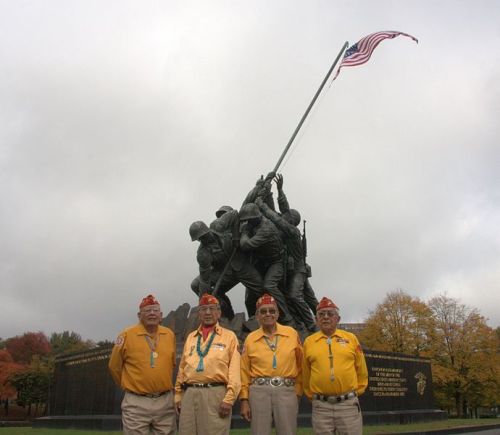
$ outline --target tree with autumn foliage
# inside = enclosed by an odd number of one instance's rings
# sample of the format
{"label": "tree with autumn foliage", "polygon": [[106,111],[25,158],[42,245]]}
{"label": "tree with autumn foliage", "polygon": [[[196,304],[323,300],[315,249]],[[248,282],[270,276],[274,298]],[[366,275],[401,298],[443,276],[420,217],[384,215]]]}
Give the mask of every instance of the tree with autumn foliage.
{"label": "tree with autumn foliage", "polygon": [[366,346],[375,350],[389,351],[427,357],[431,359],[435,397],[442,408],[455,411],[458,416],[467,416],[467,410],[474,412],[478,407],[495,405],[500,402],[500,332],[489,327],[484,317],[475,309],[462,304],[457,300],[443,295],[435,297],[426,303],[399,290],[387,295],[383,302],[377,305],[366,320],[364,329],[359,335],[360,341]]}
{"label": "tree with autumn foliage", "polygon": [[15,362],[22,364],[30,364],[33,356],[36,355],[43,356],[47,356],[51,354],[51,347],[47,338],[43,332],[27,332],[22,335],[13,337],[6,340],[6,348]]}
{"label": "tree with autumn foliage", "polygon": [[375,310],[371,311],[363,330],[359,335],[360,341],[369,348],[379,350],[416,355],[420,355],[429,349],[432,332],[432,313],[428,306],[419,299],[411,297],[401,289],[388,294],[382,303],[377,304]]}
{"label": "tree with autumn foliage", "polygon": [[[5,340],[5,349],[0,352],[7,352],[11,359],[4,360],[5,371],[1,370],[3,380],[2,385],[8,395],[9,400],[15,398],[22,403],[28,405],[28,415],[30,415],[32,402],[38,408],[39,404],[46,402],[48,387],[51,374],[50,363],[52,350],[49,342],[46,336],[41,332],[27,332],[22,335],[13,337]],[[22,383],[21,379],[29,379],[30,380]],[[4,413],[8,414],[8,408],[7,406]],[[24,386],[20,389],[21,384]]]}
{"label": "tree with autumn foliage", "polygon": [[26,368],[25,365],[19,364],[15,362],[9,352],[5,349],[0,349],[0,400],[4,400],[4,405],[5,415],[9,414],[8,400],[12,399],[16,397],[16,389],[9,383],[9,379],[13,376],[21,372]]}
{"label": "tree with autumn foliage", "polygon": [[480,406],[488,406],[497,404],[500,400],[500,367],[499,340],[496,331],[488,326],[485,319],[476,309],[462,304],[456,299],[441,295],[430,300],[428,304],[433,313],[434,323],[434,337],[430,351],[432,363],[434,386],[436,396],[442,405],[452,405],[459,417],[467,416],[467,409],[476,409]]}
{"label": "tree with autumn foliage", "polygon": [[17,391],[17,398],[20,403],[28,406],[28,416],[30,416],[32,405],[35,405],[35,415],[37,415],[39,406],[47,402],[49,388],[54,366],[54,362],[53,358],[45,358],[38,355],[34,355],[30,365],[23,370],[10,376],[9,382]]}
{"label": "tree with autumn foliage", "polygon": [[83,340],[80,335],[74,332],[64,331],[60,333],[51,333],[50,340],[41,332],[27,332],[21,335],[0,341],[0,346],[4,345],[5,349],[0,348],[0,398],[16,398],[18,402],[28,406],[28,416],[30,416],[32,405],[35,405],[35,415],[37,415],[38,408],[41,404],[45,404],[48,396],[48,391],[53,371],[55,357],[62,354],[87,350],[96,346],[92,340]]}

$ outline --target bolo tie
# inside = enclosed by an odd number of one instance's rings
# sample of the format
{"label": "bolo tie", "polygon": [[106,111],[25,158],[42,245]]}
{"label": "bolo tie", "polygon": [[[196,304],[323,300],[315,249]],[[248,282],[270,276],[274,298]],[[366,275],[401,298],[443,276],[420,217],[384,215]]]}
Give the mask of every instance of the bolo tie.
{"label": "bolo tie", "polygon": [[159,339],[159,335],[156,335],[154,341],[147,335],[145,335],[145,338],[149,348],[150,348],[150,367],[155,367],[155,359],[158,358],[158,354],[156,351]]}
{"label": "bolo tie", "polygon": [[335,378],[334,373],[333,358],[334,358],[331,346],[332,342],[331,336],[326,339],[328,346],[329,354],[330,374],[330,381],[333,382]]}
{"label": "bolo tie", "polygon": [[196,349],[197,353],[200,358],[198,365],[196,369],[196,372],[200,372],[204,371],[204,364],[203,360],[206,355],[207,355],[210,348],[214,339],[216,333],[215,329],[214,329],[204,350],[202,352],[201,347],[201,340],[202,338],[200,333],[198,337]]}
{"label": "bolo tie", "polygon": [[275,338],[274,343],[270,341],[268,337],[266,336],[264,336],[264,338],[268,346],[273,353],[272,368],[275,369],[277,368],[277,362],[276,355],[278,339],[278,335],[276,335]]}

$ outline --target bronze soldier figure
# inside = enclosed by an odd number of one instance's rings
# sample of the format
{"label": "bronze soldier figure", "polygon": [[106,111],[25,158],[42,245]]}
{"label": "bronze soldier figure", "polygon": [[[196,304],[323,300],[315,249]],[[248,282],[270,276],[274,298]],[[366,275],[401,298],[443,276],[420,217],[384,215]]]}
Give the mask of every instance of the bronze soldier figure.
{"label": "bronze soldier figure", "polygon": [[[242,251],[250,253],[254,264],[263,277],[263,289],[274,297],[280,311],[280,323],[288,325],[292,324],[293,320],[289,312],[284,296],[278,287],[283,275],[283,264],[282,259],[283,247],[280,235],[277,229],[273,223],[261,214],[258,206],[254,203],[244,204],[239,214],[241,235],[240,242],[240,246]],[[255,306],[257,299],[253,300],[254,295],[249,295],[249,299],[247,307],[249,316],[255,315]],[[254,304],[251,310],[250,304]]]}
{"label": "bronze soldier figure", "polygon": [[[277,174],[275,181],[278,188],[278,203],[282,215],[273,210],[263,201],[261,197],[257,197],[256,202],[263,214],[273,222],[280,231],[285,248],[285,278],[282,284],[284,294],[289,307],[290,312],[297,324],[302,324],[310,331],[316,331],[315,321],[309,308],[313,303],[317,302],[311,287],[307,279],[307,270],[303,242],[300,231],[297,227],[301,221],[300,213],[296,210],[290,208],[286,196],[283,191],[283,177]],[[307,283],[307,302],[306,299],[306,281]],[[266,193],[262,188],[261,192]]]}
{"label": "bronze soldier figure", "polygon": [[[305,225],[304,227],[304,233],[302,241],[302,247],[304,263],[306,270],[306,277],[303,290],[303,296],[306,303],[315,316],[316,312],[316,308],[319,303],[316,297],[313,289],[310,283],[311,272],[311,268],[306,262],[306,257],[307,245],[305,239]],[[288,200],[283,190],[283,184],[284,182],[282,174],[278,174],[274,180],[276,184],[278,192],[278,205],[280,212],[284,215],[290,212],[293,215],[295,211],[300,218],[300,214],[295,210],[290,208]],[[299,217],[299,222],[297,225],[301,222]]]}
{"label": "bronze soldier figure", "polygon": [[[204,222],[200,221],[193,222],[188,230],[192,241],[200,241],[196,257],[199,267],[199,275],[191,282],[191,288],[199,297],[206,292],[211,292],[212,287],[216,282],[229,257],[224,247]],[[221,308],[225,316],[231,319],[235,316],[230,300],[226,294],[220,296]]]}
{"label": "bronze soldier figure", "polygon": [[249,313],[255,311],[255,306],[254,302],[263,292],[261,275],[252,263],[249,254],[244,252],[240,248],[240,225],[239,214],[236,210],[232,209],[224,212],[219,218],[212,222],[210,227],[213,233],[223,240],[225,246],[232,246],[232,252],[227,261],[229,264],[222,277],[215,295],[217,298],[219,294],[224,294],[240,282],[246,287],[245,298],[245,305]]}
{"label": "bronze soldier figure", "polygon": [[231,206],[223,205],[215,212],[216,217],[219,218],[223,216],[226,212],[229,212],[233,210],[233,209]]}
{"label": "bronze soldier figure", "polygon": [[[202,221],[193,222],[189,230],[192,241],[198,240],[200,244],[197,253],[197,259],[199,266],[199,274],[191,283],[192,290],[199,296],[206,292],[211,293],[217,281],[221,278],[220,284],[217,293],[221,305],[222,315],[231,320],[235,315],[229,298],[226,293],[240,282],[246,287],[248,293],[253,299],[257,299],[262,292],[262,279],[258,271],[251,265],[247,256],[239,252],[232,256],[233,246],[233,233],[231,229],[238,214],[236,210],[231,210],[212,222],[209,229]],[[225,274],[221,277],[222,271],[230,260],[230,264]]]}

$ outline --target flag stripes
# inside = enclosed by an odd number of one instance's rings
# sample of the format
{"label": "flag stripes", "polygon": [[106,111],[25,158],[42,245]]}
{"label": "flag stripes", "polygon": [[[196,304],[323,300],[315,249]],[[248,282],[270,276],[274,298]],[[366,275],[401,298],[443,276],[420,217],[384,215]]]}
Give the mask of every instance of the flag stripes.
{"label": "flag stripes", "polygon": [[373,52],[380,42],[386,39],[392,39],[401,35],[411,38],[418,43],[416,38],[409,34],[397,31],[381,31],[369,35],[363,38],[355,44],[348,48],[345,53],[343,59],[335,76],[332,81],[336,79],[340,72],[340,69],[345,66],[357,66],[366,63],[370,58]]}

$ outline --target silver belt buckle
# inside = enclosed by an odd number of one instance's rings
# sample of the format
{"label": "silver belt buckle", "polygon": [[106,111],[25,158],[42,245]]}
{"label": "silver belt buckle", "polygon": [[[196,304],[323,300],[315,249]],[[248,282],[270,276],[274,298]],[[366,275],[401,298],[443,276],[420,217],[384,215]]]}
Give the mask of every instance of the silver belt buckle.
{"label": "silver belt buckle", "polygon": [[266,383],[266,378],[258,378],[254,381],[258,384],[256,385],[265,385]]}
{"label": "silver belt buckle", "polygon": [[270,379],[270,385],[274,387],[277,387],[283,385],[283,381],[281,377],[274,377]]}

